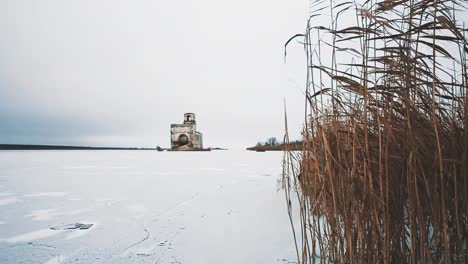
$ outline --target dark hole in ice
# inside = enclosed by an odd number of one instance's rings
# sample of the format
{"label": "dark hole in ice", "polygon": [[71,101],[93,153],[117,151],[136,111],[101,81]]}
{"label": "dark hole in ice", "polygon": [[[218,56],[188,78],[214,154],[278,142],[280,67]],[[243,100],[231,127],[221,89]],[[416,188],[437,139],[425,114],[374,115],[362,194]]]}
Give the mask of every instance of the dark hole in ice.
{"label": "dark hole in ice", "polygon": [[68,224],[56,226],[50,227],[50,229],[55,230],[70,230],[77,229],[84,230],[88,229],[94,225],[92,224],[75,223],[73,224]]}

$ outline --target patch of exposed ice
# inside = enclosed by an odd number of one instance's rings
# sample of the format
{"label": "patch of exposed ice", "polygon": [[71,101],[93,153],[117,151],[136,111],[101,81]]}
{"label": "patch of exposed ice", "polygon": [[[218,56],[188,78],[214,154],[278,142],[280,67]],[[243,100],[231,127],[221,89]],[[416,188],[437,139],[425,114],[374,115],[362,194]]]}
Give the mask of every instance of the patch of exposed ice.
{"label": "patch of exposed ice", "polygon": [[64,167],[64,169],[92,169],[97,167],[95,166],[66,166],[68,167]]}
{"label": "patch of exposed ice", "polygon": [[103,197],[99,198],[96,198],[95,201],[98,202],[106,202],[114,200],[111,198],[104,198],[106,197],[102,198]]}
{"label": "patch of exposed ice", "polygon": [[57,256],[51,259],[44,263],[42,264],[57,264],[62,263],[65,259],[65,257],[60,255]]}
{"label": "patch of exposed ice", "polygon": [[57,209],[40,209],[38,210],[34,210],[30,213],[32,214],[25,215],[25,217],[30,218],[35,221],[44,221],[51,220],[56,217],[57,213],[56,214]]}
{"label": "patch of exposed ice", "polygon": [[144,173],[140,172],[124,172],[120,173],[117,174],[121,175],[144,175]]}
{"label": "patch of exposed ice", "polygon": [[0,202],[0,206],[11,204],[13,203],[17,203],[21,201],[20,199],[16,198],[9,198],[5,199],[1,199]]}
{"label": "patch of exposed ice", "polygon": [[26,233],[14,236],[3,240],[4,241],[8,243],[29,242],[38,240],[58,235],[66,231],[61,230],[52,230],[48,228],[46,229],[42,229],[31,232]]}
{"label": "patch of exposed ice", "polygon": [[48,221],[56,218],[62,216],[67,216],[78,215],[87,212],[91,210],[90,208],[86,208],[82,209],[78,209],[70,211],[58,211],[58,209],[45,209],[33,210],[31,213],[24,216],[26,218],[30,218],[35,221]]}
{"label": "patch of exposed ice", "polygon": [[99,203],[103,203],[107,205],[108,206],[112,206],[113,204],[122,202],[127,200],[129,199],[120,199],[104,198],[99,198],[94,200]]}
{"label": "patch of exposed ice", "polygon": [[127,206],[127,208],[132,214],[134,218],[140,218],[146,215],[146,214],[149,210],[144,205],[140,204],[135,204],[133,205]]}
{"label": "patch of exposed ice", "polygon": [[153,172],[150,174],[155,175],[175,175],[178,173],[170,172]]}
{"label": "patch of exposed ice", "polygon": [[5,192],[4,193],[0,193],[0,197],[7,196],[17,195],[16,194],[18,193]]}
{"label": "patch of exposed ice", "polygon": [[0,225],[3,225],[7,223],[3,221],[0,221]]}
{"label": "patch of exposed ice", "polygon": [[89,233],[92,230],[79,230],[81,231],[72,232],[65,237],[66,240],[69,240],[77,238],[85,235]]}
{"label": "patch of exposed ice", "polygon": [[130,167],[126,166],[104,166],[106,167],[102,167],[100,168],[107,169],[130,169]]}
{"label": "patch of exposed ice", "polygon": [[200,170],[216,171],[223,171],[226,169],[220,168],[202,168]]}
{"label": "patch of exposed ice", "polygon": [[93,209],[90,207],[88,208],[78,209],[66,212],[62,212],[56,215],[67,215],[65,216],[77,215],[85,213],[90,211]]}
{"label": "patch of exposed ice", "polygon": [[25,194],[24,197],[62,197],[67,195],[67,193],[65,192],[41,192],[37,193]]}

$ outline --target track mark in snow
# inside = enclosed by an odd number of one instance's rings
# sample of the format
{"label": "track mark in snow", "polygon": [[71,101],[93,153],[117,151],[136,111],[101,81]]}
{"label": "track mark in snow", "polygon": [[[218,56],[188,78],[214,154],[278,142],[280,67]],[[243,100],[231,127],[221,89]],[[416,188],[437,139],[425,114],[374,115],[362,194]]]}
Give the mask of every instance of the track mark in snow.
{"label": "track mark in snow", "polygon": [[146,234],[145,237],[141,240],[131,245],[124,249],[126,250],[123,251],[127,252],[130,249],[142,243],[150,238],[150,232],[145,228],[144,230]]}
{"label": "track mark in snow", "polygon": [[196,199],[199,195],[199,193],[197,192],[190,198],[179,203],[174,206],[169,208],[153,217],[153,222],[158,220],[159,217],[168,213],[169,213],[174,210],[181,206],[185,205],[191,202]]}

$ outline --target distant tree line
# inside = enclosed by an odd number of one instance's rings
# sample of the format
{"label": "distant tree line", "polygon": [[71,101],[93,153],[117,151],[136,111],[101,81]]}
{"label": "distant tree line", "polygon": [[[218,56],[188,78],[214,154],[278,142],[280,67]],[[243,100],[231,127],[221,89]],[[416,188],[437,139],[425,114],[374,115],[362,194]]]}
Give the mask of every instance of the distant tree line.
{"label": "distant tree line", "polygon": [[277,139],[276,137],[272,137],[268,138],[265,142],[258,142],[256,146],[258,147],[259,146],[273,146],[280,145],[280,143]]}
{"label": "distant tree line", "polygon": [[[284,143],[280,141],[278,141],[276,137],[270,137],[264,142],[258,142],[256,145],[257,147],[262,146],[276,146],[281,145]],[[293,145],[300,145],[304,142],[301,140],[296,140],[294,141],[290,141],[289,143]]]}

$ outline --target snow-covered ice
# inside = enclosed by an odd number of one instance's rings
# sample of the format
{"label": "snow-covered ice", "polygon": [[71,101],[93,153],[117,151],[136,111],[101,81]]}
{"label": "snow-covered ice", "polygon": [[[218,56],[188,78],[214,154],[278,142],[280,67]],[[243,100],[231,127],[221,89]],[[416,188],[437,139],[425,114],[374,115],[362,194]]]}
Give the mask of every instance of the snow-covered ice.
{"label": "snow-covered ice", "polygon": [[4,199],[0,199],[0,206],[11,204],[17,203],[21,201],[20,199],[16,198],[8,198]]}
{"label": "snow-covered ice", "polygon": [[26,194],[23,196],[27,197],[59,197],[66,196],[66,193],[64,192],[38,192],[40,193],[36,193]]}
{"label": "snow-covered ice", "polygon": [[[130,151],[0,151],[0,263],[294,263],[296,255],[283,192],[278,190],[282,153],[274,152],[259,153],[243,151],[181,152]],[[54,227],[69,226],[76,223],[93,224],[89,229],[62,229]]]}
{"label": "snow-covered ice", "polygon": [[35,231],[17,235],[3,240],[4,241],[9,243],[28,242],[29,242],[42,239],[53,236],[58,235],[63,232],[58,232],[47,228],[45,229],[37,230]]}

